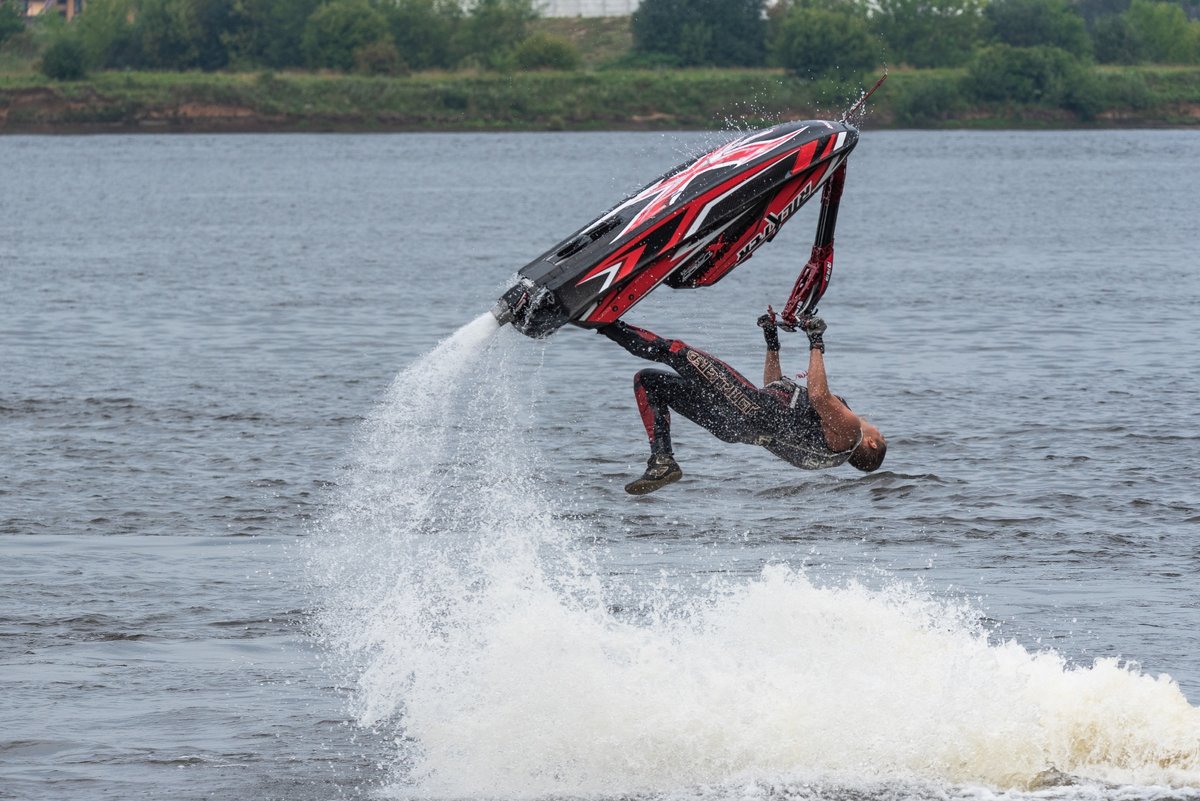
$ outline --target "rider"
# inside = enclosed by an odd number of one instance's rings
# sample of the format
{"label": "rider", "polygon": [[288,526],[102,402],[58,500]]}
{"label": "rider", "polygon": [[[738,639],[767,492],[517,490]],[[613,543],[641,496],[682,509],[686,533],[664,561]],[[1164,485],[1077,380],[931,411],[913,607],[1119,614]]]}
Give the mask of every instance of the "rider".
{"label": "rider", "polygon": [[651,455],[644,475],[624,487],[629,494],[646,494],[680,479],[684,473],[674,459],[670,435],[670,409],[674,409],[723,441],[759,445],[800,469],[827,469],[847,462],[865,472],[874,471],[883,463],[887,441],[875,426],[853,412],[843,400],[829,391],[823,358],[825,323],[820,317],[804,316],[797,326],[807,334],[810,346],[809,366],[805,388],[782,375],[779,360],[779,341],[774,311],[770,309],[758,319],[767,345],[763,385],[761,389],[721,361],[678,340],[669,340],[619,321],[598,330],[637,357],[669,365],[675,372],[653,369],[640,370],[634,377],[635,396],[650,443]]}

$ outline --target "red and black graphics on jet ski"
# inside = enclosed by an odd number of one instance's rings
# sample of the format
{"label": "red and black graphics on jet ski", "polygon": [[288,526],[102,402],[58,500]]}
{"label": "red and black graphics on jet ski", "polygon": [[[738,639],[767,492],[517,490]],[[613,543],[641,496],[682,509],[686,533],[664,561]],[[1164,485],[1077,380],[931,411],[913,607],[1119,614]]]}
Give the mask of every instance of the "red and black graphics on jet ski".
{"label": "red and black graphics on jet ski", "polygon": [[[593,328],[613,322],[662,282],[674,288],[711,286],[752,255],[757,248],[774,237],[782,225],[837,174],[839,191],[823,193],[823,204],[834,204],[832,215],[823,210],[817,245],[826,226],[831,265],[832,232],[845,161],[857,142],[859,132],[843,122],[809,121],[788,123],[743,136],[674,169],[520,270],[519,282],[502,296],[492,313],[532,337],[546,336],[567,322]],[[829,278],[827,270],[822,281],[806,281],[807,296],[815,303]]]}
{"label": "red and black graphics on jet ski", "polygon": [[[697,183],[709,173],[724,178],[732,175],[739,181],[747,180],[773,163],[790,155],[792,149],[785,147],[808,129],[803,127],[787,130],[793,126],[779,126],[751,136],[738,139],[702,155],[691,162],[680,166],[619,205],[595,222],[592,226],[600,226],[626,209],[637,208],[636,212],[617,235],[617,239],[647,222],[682,199],[690,186]],[[706,207],[695,218],[692,228],[700,226],[711,209]],[[764,155],[772,158],[763,160]]]}

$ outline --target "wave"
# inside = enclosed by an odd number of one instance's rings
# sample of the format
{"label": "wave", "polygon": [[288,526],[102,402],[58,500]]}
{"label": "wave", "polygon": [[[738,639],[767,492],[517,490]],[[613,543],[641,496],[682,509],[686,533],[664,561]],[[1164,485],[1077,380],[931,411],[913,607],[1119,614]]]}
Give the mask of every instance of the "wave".
{"label": "wave", "polygon": [[1047,785],[1067,784],[1088,797],[1120,797],[1132,787],[1200,787],[1200,714],[1168,676],[1148,676],[1135,664],[1108,659],[1080,667],[1052,651],[1031,652],[1012,641],[993,641],[973,605],[900,582],[874,589],[852,582],[822,586],[789,564],[773,564],[752,578],[722,577],[697,587],[620,582],[605,573],[586,518],[563,518],[541,477],[546,471],[530,441],[532,399],[537,396],[538,345],[497,327],[485,314],[402,372],[364,425],[354,459],[321,523],[308,560],[320,603],[318,633],[352,683],[356,720],[395,739],[394,795],[429,797],[650,796],[661,797],[951,797],[961,794],[1032,792],[1044,798]]}

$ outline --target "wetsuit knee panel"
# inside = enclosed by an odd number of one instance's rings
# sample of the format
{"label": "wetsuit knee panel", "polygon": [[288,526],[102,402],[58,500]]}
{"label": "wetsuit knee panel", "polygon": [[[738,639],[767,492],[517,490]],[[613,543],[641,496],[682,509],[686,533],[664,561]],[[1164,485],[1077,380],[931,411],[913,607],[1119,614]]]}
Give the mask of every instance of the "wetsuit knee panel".
{"label": "wetsuit knee panel", "polygon": [[683,380],[677,374],[661,370],[648,368],[638,371],[634,376],[633,380],[635,391],[643,391],[648,392],[657,397],[675,391],[687,391]]}

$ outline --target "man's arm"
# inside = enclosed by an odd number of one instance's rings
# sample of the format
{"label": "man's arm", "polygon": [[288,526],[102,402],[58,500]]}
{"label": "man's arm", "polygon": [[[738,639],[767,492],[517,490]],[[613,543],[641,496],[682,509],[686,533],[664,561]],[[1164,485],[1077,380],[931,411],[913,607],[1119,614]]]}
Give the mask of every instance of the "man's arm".
{"label": "man's arm", "polygon": [[820,318],[810,317],[804,319],[799,326],[809,335],[810,351],[807,386],[809,400],[821,419],[823,432],[828,445],[835,450],[844,450],[851,447],[857,442],[860,431],[859,418],[838,398],[829,389],[823,357],[824,350],[823,335],[825,324]]}
{"label": "man's arm", "polygon": [[763,387],[781,379],[782,375],[778,351],[768,349],[766,353],[763,376]]}
{"label": "man's arm", "polygon": [[775,319],[775,314],[772,308],[768,305],[768,313],[761,315],[756,323],[763,328],[766,350],[763,378],[763,387],[779,380],[782,376],[779,358],[780,344]]}

